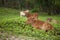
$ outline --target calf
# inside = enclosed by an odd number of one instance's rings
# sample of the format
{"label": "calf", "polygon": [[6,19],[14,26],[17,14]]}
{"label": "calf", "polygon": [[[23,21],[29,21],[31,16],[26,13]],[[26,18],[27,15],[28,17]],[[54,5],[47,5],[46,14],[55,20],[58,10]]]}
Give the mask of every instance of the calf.
{"label": "calf", "polygon": [[47,22],[42,21],[37,19],[37,21],[34,14],[33,16],[29,17],[27,21],[29,21],[27,22],[33,26],[31,27],[35,27],[34,28],[43,30],[47,31],[53,29],[54,29],[52,25]]}

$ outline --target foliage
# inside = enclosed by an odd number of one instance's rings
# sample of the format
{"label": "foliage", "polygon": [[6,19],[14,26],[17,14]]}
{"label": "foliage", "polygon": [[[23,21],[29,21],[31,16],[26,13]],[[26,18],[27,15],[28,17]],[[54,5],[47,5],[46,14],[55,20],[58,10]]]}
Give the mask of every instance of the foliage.
{"label": "foliage", "polygon": [[[31,10],[35,9],[38,11],[47,12],[49,16],[50,15],[55,15],[60,14],[59,9],[60,11],[60,0],[1,0],[0,3],[1,6],[5,7],[9,7],[17,9],[22,9],[20,10],[27,9],[33,9]],[[39,10],[37,10],[38,8]]]}
{"label": "foliage", "polygon": [[[6,8],[0,8],[0,15],[1,13],[0,18],[0,32],[5,32],[17,35],[24,35],[32,37],[36,37],[42,40],[60,40],[60,34],[58,37],[58,33],[60,33],[60,29],[58,26],[60,26],[60,25],[56,25],[58,24],[54,25],[53,26],[57,29],[53,30],[49,31],[50,32],[45,32],[42,30],[38,30],[34,28],[30,25],[28,25],[25,23],[26,19],[26,17],[20,17],[19,15],[19,11],[14,9]],[[39,16],[39,19],[45,21],[45,20],[47,17],[51,17],[56,19],[60,20],[60,19],[58,15],[57,17],[55,16]],[[58,28],[59,30],[57,30]],[[58,19],[58,18],[59,18],[59,19]]]}

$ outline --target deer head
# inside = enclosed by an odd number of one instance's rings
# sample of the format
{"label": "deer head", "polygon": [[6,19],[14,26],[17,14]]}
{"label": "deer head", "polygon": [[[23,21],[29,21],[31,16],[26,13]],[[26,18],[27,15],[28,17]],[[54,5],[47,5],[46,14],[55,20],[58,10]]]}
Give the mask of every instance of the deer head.
{"label": "deer head", "polygon": [[40,29],[46,31],[53,29],[53,26],[47,22],[42,21],[37,19],[37,17],[34,13],[34,15],[29,17],[27,21],[27,23],[33,25],[31,26],[37,29]]}

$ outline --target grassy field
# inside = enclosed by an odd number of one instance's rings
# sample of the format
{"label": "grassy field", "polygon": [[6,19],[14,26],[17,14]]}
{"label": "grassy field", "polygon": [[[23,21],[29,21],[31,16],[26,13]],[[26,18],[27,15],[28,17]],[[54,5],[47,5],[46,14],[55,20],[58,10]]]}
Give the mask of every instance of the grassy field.
{"label": "grassy field", "polygon": [[[54,26],[55,30],[52,30],[48,32],[44,32],[43,30],[38,30],[34,28],[33,29],[31,25],[27,25],[25,24],[26,18],[27,17],[20,17],[19,11],[15,9],[7,8],[0,8],[0,33],[6,33],[8,34],[4,36],[2,35],[4,34],[0,35],[0,40],[2,38],[6,38],[7,35],[7,38],[9,34],[12,35],[17,35],[15,36],[21,35],[29,37],[38,38],[34,40],[60,40],[60,24],[51,24]],[[44,15],[46,16],[40,15],[39,18],[39,20],[46,21],[46,18],[50,17],[54,19],[56,19],[60,21],[60,15],[50,16],[46,15],[48,16]]]}

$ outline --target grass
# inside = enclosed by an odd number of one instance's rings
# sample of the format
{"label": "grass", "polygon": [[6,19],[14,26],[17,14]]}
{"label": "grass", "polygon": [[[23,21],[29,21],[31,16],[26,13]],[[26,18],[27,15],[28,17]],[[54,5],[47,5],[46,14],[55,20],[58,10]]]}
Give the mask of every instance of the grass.
{"label": "grass", "polygon": [[[54,26],[56,30],[52,30],[48,32],[44,32],[43,30],[38,30],[34,28],[31,27],[33,26],[25,24],[26,18],[27,17],[20,17],[19,15],[19,11],[15,9],[8,8],[4,8],[0,7],[0,32],[3,33],[7,32],[7,33],[16,35],[19,36],[17,35],[22,35],[32,37],[36,37],[41,40],[60,40],[60,24],[56,24],[52,25]],[[46,21],[46,18],[51,17],[60,21],[60,16],[56,15],[54,16],[50,16],[46,15],[48,16],[39,16],[39,19],[45,21]],[[7,34],[7,36],[8,36],[8,35]]]}

